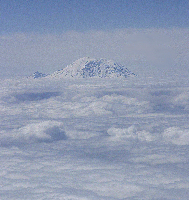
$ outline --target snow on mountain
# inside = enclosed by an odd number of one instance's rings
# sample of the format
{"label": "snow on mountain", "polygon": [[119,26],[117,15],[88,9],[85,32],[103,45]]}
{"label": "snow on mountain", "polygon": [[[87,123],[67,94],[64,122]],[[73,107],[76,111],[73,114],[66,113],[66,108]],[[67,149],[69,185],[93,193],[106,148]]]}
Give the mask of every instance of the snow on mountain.
{"label": "snow on mountain", "polygon": [[70,65],[69,65],[65,68],[61,70],[59,70],[50,75],[52,77],[57,77],[61,78],[66,77],[72,78],[71,77],[85,78],[90,77],[98,77],[102,78],[109,77],[123,77],[134,76],[135,74],[130,71],[125,67],[112,61],[113,60],[98,59],[100,60],[89,58],[90,57],[85,57],[77,60]]}
{"label": "snow on mountain", "polygon": [[35,79],[45,77],[48,75],[42,73],[38,71],[37,71],[33,73],[32,77]]}

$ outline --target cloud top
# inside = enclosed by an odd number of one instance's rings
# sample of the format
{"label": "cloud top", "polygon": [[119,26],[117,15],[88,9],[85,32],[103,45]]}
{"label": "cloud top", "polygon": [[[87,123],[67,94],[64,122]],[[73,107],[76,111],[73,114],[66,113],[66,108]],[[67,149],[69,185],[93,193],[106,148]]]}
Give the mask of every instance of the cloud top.
{"label": "cloud top", "polygon": [[2,132],[1,135],[1,145],[3,146],[22,145],[34,143],[48,142],[46,143],[62,140],[66,140],[67,138],[62,123],[55,121],[43,121],[41,122],[29,124],[20,128],[12,130],[7,136],[7,134]]}

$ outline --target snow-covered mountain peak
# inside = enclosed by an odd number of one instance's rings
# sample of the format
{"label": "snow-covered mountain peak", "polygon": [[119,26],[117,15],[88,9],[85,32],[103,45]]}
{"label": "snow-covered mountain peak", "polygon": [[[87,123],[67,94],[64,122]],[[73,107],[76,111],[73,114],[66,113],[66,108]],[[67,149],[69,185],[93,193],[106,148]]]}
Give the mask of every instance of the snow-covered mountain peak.
{"label": "snow-covered mountain peak", "polygon": [[68,68],[72,69],[78,71],[76,70],[81,70],[82,69],[90,62],[94,61],[96,59],[93,59],[89,57],[84,57],[82,58],[81,58],[77,60],[71,64],[66,67],[65,69]]}
{"label": "snow-covered mountain peak", "polygon": [[63,69],[55,72],[50,76],[53,77],[78,77],[82,78],[93,77],[98,77],[102,78],[109,77],[126,77],[134,75],[134,74],[130,72],[127,68],[119,64],[118,64],[111,60],[101,59],[95,59],[87,57],[85,57],[77,60]]}

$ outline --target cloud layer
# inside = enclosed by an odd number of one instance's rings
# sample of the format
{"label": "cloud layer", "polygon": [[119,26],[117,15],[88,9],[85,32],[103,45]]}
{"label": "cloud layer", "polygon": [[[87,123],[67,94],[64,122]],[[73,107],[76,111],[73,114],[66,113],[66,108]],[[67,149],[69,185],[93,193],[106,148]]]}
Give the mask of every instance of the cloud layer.
{"label": "cloud layer", "polygon": [[142,79],[138,76],[126,79],[84,79],[78,80],[68,79],[64,80],[48,79],[12,79],[1,81],[0,96],[0,157],[2,161],[0,176],[3,184],[0,192],[0,196],[5,199],[43,199],[102,199],[111,200],[126,199],[187,199],[189,184],[188,172],[189,166],[188,150],[189,146],[188,106],[189,102],[188,79],[162,80]]}

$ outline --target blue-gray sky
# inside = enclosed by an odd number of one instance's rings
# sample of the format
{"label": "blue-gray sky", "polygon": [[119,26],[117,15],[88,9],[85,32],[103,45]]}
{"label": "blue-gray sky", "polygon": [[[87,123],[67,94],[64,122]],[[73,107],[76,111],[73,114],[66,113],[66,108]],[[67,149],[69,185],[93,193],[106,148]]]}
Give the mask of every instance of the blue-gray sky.
{"label": "blue-gray sky", "polygon": [[80,31],[91,30],[108,30],[118,28],[154,28],[189,27],[189,0],[89,0],[23,0],[1,0],[1,33],[18,32],[59,32],[71,30]]}
{"label": "blue-gray sky", "polygon": [[135,68],[134,70],[144,71],[162,69],[179,69],[188,70],[188,45],[189,41],[188,37],[189,29],[189,0],[89,0],[12,0],[0,0],[0,76],[3,77],[15,75],[28,75],[37,70],[49,73],[64,67],[77,59],[81,57],[89,56],[95,58],[101,57],[114,60]]}

